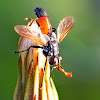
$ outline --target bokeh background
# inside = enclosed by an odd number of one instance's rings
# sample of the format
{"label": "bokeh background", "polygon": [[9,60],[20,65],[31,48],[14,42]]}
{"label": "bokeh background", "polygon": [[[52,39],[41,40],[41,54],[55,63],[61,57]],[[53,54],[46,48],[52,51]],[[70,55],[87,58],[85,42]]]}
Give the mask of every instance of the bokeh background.
{"label": "bokeh background", "polygon": [[66,37],[60,44],[60,54],[63,58],[62,65],[65,70],[71,72],[73,72],[73,77],[69,79],[64,74],[57,70],[52,71],[52,76],[54,80],[59,96],[60,100],[100,100],[100,0],[47,0],[1,0],[0,3],[0,100],[11,100],[13,99],[13,95],[17,80],[18,64],[18,56],[17,54],[13,54],[13,50],[17,50],[18,48],[18,41],[20,36],[16,33],[15,32],[13,28],[16,25],[23,25],[28,23],[28,21],[24,21],[24,17],[34,18],[36,17],[34,13],[34,8],[38,6],[44,8],[45,8],[46,11],[50,19],[52,26],[53,27],[57,28],[58,24],[64,17],[69,16],[73,16],[75,21],[74,27],[72,29]]}

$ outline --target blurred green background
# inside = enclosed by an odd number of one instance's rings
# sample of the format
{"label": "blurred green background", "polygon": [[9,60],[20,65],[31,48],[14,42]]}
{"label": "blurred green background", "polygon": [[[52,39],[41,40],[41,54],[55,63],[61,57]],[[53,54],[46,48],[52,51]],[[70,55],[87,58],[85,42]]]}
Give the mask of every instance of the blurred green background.
{"label": "blurred green background", "polygon": [[29,22],[24,20],[25,17],[34,18],[36,17],[34,13],[33,9],[38,6],[44,8],[45,8],[46,11],[50,19],[52,26],[53,27],[57,28],[58,24],[64,17],[69,16],[73,16],[75,21],[74,27],[72,29],[63,41],[61,42],[60,47],[60,54],[63,58],[62,65],[65,70],[71,72],[73,72],[73,77],[69,79],[64,74],[57,70],[54,70],[52,74],[56,87],[57,88],[60,100],[100,100],[100,47],[100,0],[48,0],[1,0],[0,3],[0,100],[12,100],[13,98],[14,89],[16,85],[17,80],[18,64],[18,56],[17,54],[13,54],[13,50],[17,50],[18,46],[18,41],[20,36],[16,33],[15,32],[13,28],[16,25],[21,25],[26,24]]}

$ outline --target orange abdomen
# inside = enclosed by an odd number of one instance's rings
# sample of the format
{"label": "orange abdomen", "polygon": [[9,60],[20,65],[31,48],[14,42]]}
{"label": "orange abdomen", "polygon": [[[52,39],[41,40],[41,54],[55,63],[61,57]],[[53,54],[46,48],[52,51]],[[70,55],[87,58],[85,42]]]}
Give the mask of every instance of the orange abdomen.
{"label": "orange abdomen", "polygon": [[51,33],[52,31],[52,29],[49,18],[47,17],[49,16],[44,17],[46,16],[43,16],[39,18],[39,21],[42,33],[45,34]]}

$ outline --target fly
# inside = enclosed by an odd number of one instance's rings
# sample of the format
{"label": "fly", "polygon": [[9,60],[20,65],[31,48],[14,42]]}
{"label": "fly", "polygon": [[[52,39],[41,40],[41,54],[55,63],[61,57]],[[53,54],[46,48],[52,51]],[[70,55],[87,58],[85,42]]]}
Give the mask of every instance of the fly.
{"label": "fly", "polygon": [[[59,44],[65,37],[71,29],[74,23],[74,21],[73,17],[70,16],[66,17],[62,20],[60,22],[57,29],[57,36],[56,38],[55,29],[56,28],[52,28],[52,27],[50,23],[50,21],[47,15],[47,14],[44,9],[37,7],[36,7],[34,11],[37,16],[35,19],[26,18],[25,20],[30,20],[31,22],[28,26],[24,25],[18,25],[14,27],[14,30],[20,35],[24,37],[34,41],[38,43],[40,45],[32,46],[31,46],[26,50],[21,51],[17,52],[15,50],[15,53],[20,53],[26,51],[27,51],[31,48],[33,47],[34,48],[39,48],[43,49],[43,53],[45,56],[47,60],[47,57],[49,57],[49,65],[50,63],[52,70],[53,68],[57,68],[61,71],[68,77],[72,77],[72,71],[71,73],[65,72],[63,68],[62,68],[60,64],[62,60],[62,58],[59,54]],[[33,23],[37,23],[36,22],[37,18],[39,22],[39,29],[37,30],[32,30],[32,27],[31,27]],[[53,29],[54,29],[53,31],[52,29]],[[39,31],[40,30],[42,31]]]}

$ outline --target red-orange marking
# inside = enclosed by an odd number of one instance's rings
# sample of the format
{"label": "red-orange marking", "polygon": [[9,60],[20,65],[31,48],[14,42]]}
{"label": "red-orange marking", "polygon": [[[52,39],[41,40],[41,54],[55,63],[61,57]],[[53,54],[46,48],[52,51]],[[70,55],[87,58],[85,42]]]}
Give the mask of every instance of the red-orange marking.
{"label": "red-orange marking", "polygon": [[49,18],[44,16],[43,16],[39,18],[39,21],[42,33],[44,34],[48,34],[50,30],[51,33],[52,31],[52,29]]}

